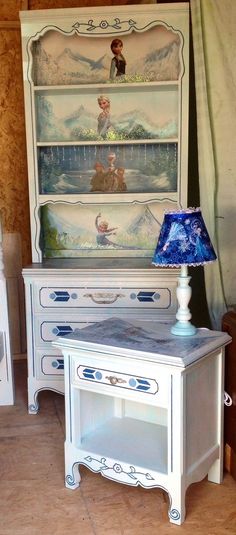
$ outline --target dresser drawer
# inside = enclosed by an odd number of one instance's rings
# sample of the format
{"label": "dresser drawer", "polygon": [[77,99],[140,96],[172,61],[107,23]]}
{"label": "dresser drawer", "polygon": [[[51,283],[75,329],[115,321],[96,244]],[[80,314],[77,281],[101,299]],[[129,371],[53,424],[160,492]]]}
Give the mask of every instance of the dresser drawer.
{"label": "dresser drawer", "polygon": [[36,357],[35,361],[36,375],[39,380],[43,379],[47,380],[51,380],[52,378],[64,380],[64,357],[59,350],[55,350],[51,348],[49,343],[49,347],[43,350],[37,350],[35,353]]}
{"label": "dresser drawer", "polygon": [[34,288],[36,309],[40,310],[45,309],[70,309],[74,310],[79,307],[80,309],[87,308],[110,308],[117,309],[122,308],[149,309],[151,308],[164,310],[169,309],[173,306],[172,299],[172,294],[170,288],[165,287],[161,288],[150,287],[146,288],[127,287],[123,288],[113,287],[108,288],[86,287],[88,288],[76,286],[70,287],[50,286],[42,286]]}
{"label": "dresser drawer", "polygon": [[100,364],[100,357],[98,354],[97,359],[92,359],[86,362],[86,358],[80,357],[72,357],[72,384],[83,389],[88,389],[98,393],[130,399],[137,399],[141,402],[145,397],[145,402],[151,404],[161,407],[168,407],[168,403],[170,391],[170,378],[169,373],[164,371],[159,368],[157,370],[153,367],[145,366],[145,371],[135,362],[130,364],[126,362],[122,364],[120,363],[114,367],[109,366],[109,357],[105,366]]}
{"label": "dresser drawer", "polygon": [[72,333],[76,329],[80,329],[92,324],[95,321],[85,321],[81,320],[75,321],[75,317],[71,317],[71,314],[67,319],[66,315],[57,318],[54,313],[54,317],[45,318],[45,316],[40,316],[36,318],[35,323],[35,333],[36,345],[39,346],[45,345],[45,343],[50,343],[54,341],[58,338]]}

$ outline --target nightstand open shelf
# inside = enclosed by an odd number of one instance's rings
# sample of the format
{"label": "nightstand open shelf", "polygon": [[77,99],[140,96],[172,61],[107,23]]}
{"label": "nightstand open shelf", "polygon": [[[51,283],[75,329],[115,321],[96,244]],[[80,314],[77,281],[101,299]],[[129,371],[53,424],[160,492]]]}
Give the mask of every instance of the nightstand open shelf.
{"label": "nightstand open shelf", "polygon": [[[144,404],[141,401],[135,402],[122,398],[86,391],[76,389],[74,393],[74,403],[80,407],[79,414],[80,425],[78,429],[74,426],[75,440],[79,448],[108,457],[116,458],[123,462],[130,462],[142,466],[143,464],[163,473],[167,473],[167,463],[168,441],[167,431],[168,427],[167,414],[167,410],[162,408]],[[120,388],[116,394],[121,395]],[[159,453],[153,455],[154,450]],[[137,443],[139,446],[138,450],[136,447]]]}
{"label": "nightstand open shelf", "polygon": [[116,459],[116,462],[132,464],[154,471],[167,474],[167,453],[168,449],[167,440],[167,427],[140,421],[130,418],[124,418],[112,418],[92,432],[82,438],[80,448],[86,451],[96,454],[96,457],[101,456]]}

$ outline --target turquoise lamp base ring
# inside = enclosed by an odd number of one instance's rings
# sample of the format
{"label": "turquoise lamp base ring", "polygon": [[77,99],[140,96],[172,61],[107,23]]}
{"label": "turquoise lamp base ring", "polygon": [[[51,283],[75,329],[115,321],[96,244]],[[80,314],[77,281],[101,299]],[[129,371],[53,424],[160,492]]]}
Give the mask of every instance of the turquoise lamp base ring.
{"label": "turquoise lamp base ring", "polygon": [[190,321],[184,322],[178,321],[172,326],[171,331],[171,333],[175,335],[184,336],[191,336],[195,334],[196,334],[197,330],[198,329],[189,322]]}

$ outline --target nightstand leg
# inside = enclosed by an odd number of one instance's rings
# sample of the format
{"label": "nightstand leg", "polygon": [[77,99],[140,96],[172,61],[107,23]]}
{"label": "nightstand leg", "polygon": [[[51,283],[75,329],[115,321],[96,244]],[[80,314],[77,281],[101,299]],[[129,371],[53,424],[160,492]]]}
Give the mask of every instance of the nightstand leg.
{"label": "nightstand leg", "polygon": [[180,484],[179,486],[175,484],[175,487],[171,493],[170,498],[170,508],[168,512],[168,517],[169,515],[170,522],[178,525],[182,524],[184,522],[186,513],[185,504],[185,498],[186,490],[182,487],[184,486]]}
{"label": "nightstand leg", "polygon": [[70,489],[73,490],[79,487],[80,481],[81,479],[79,471],[78,456],[78,451],[76,456],[76,452],[73,447],[70,443],[65,442],[65,486]]}

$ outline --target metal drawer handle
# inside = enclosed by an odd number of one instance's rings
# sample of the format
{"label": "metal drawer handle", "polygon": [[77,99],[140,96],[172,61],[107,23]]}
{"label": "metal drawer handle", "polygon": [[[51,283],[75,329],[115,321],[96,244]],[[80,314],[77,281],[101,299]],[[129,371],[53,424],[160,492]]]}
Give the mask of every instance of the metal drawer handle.
{"label": "metal drawer handle", "polygon": [[232,400],[231,396],[225,391],[224,392],[224,404],[227,406],[232,406],[233,401]]}
{"label": "metal drawer handle", "polygon": [[84,298],[85,297],[91,298],[94,303],[99,304],[110,304],[114,303],[118,299],[124,297],[124,295],[123,294],[119,294],[98,293],[94,294],[84,294]]}
{"label": "metal drawer handle", "polygon": [[124,379],[113,376],[107,376],[104,378],[108,379],[111,385],[116,385],[118,383],[124,383],[128,382],[124,380]]}

